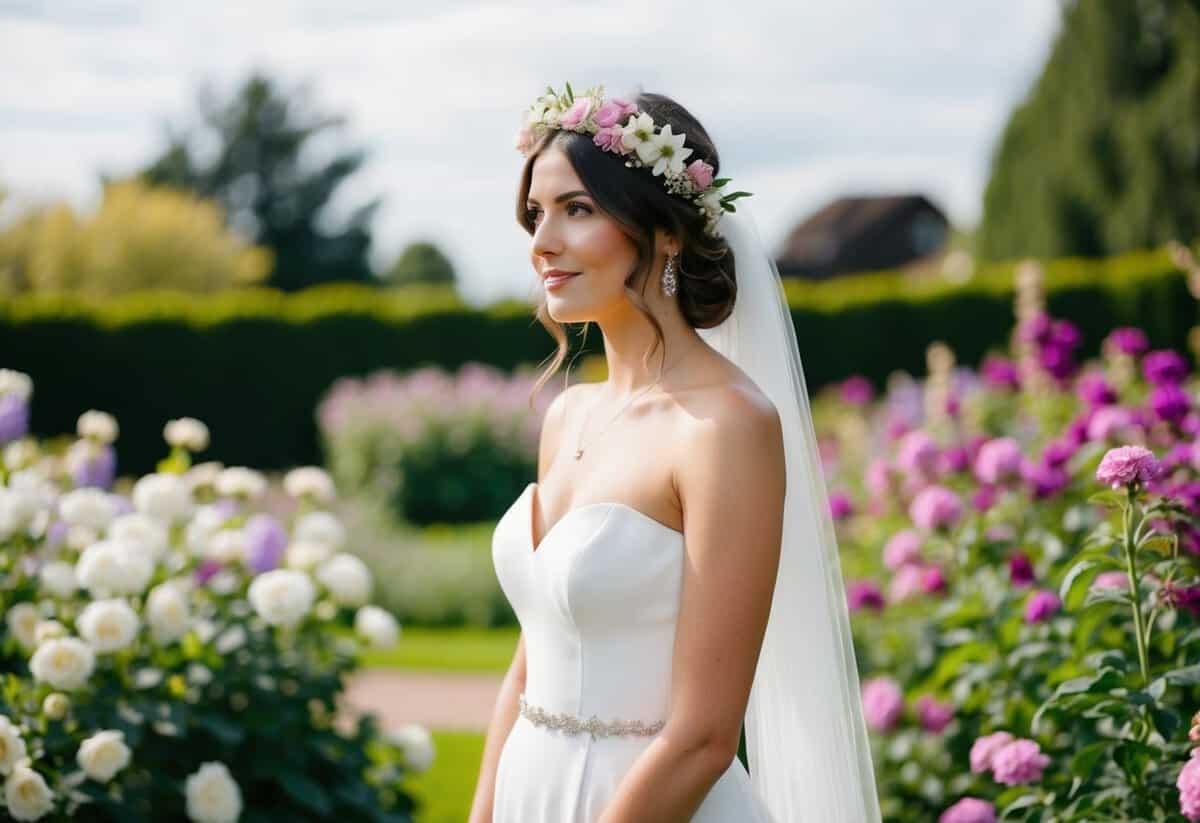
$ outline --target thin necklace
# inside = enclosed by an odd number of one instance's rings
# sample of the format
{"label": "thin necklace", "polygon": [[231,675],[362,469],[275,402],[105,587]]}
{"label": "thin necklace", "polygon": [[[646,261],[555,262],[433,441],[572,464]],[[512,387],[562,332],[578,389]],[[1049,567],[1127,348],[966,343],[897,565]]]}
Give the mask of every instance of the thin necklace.
{"label": "thin necklace", "polygon": [[[660,382],[665,374],[685,359],[686,353],[678,358],[671,366],[661,370],[657,378],[648,386],[634,394],[592,439],[593,441],[601,435],[636,399],[644,394]],[[587,415],[580,427],[574,459],[579,460],[583,456],[585,449],[582,444],[583,440],[582,435],[588,419],[591,413],[591,408],[589,408]]]}

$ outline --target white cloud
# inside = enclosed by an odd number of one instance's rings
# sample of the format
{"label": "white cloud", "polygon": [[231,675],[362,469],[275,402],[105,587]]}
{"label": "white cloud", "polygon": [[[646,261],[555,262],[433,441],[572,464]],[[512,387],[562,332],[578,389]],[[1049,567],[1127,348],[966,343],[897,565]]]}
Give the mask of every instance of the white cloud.
{"label": "white cloud", "polygon": [[334,203],[344,213],[376,194],[385,198],[376,220],[376,263],[384,266],[407,241],[426,236],[440,243],[460,268],[468,297],[478,300],[531,293],[526,234],[514,222],[516,179],[522,159],[511,147],[519,112],[544,85],[605,83],[612,93],[642,87],[674,95],[706,124],[737,187],[754,191],[753,209],[767,241],[776,245],[793,223],[831,197],[850,192],[925,191],[962,223],[976,220],[992,145],[1009,111],[1036,75],[1058,23],[1055,0],[979,0],[969,6],[937,0],[816,2],[709,2],[610,3],[459,2],[422,5],[363,0],[285,2],[272,0],[247,4],[108,2],[0,4],[0,118],[0,178],[26,197],[62,196],[89,206],[98,194],[97,174],[128,171],[145,162],[161,144],[163,122],[192,122],[196,89],[205,80],[228,92],[251,68],[266,68],[289,85],[310,82],[317,110],[347,115],[347,129],[328,145],[365,145],[372,155]]}

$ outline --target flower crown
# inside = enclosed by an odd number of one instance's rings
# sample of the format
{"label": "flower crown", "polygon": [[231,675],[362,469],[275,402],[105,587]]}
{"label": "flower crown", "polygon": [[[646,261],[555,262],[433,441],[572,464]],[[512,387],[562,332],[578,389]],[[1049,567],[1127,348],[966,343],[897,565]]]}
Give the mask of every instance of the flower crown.
{"label": "flower crown", "polygon": [[604,99],[603,86],[596,86],[576,95],[568,82],[562,95],[551,87],[526,110],[516,141],[516,149],[526,156],[542,135],[551,130],[563,130],[592,135],[594,144],[601,149],[625,157],[627,167],[649,167],[653,176],[663,176],[666,191],[691,201],[705,218],[705,232],[711,236],[718,236],[717,224],[723,212],[737,212],[733,202],[752,193],[741,191],[723,193],[728,178],[714,179],[714,167],[699,158],[685,167],[684,162],[695,150],[684,147],[686,134],[673,134],[671,125],[657,126],[649,114],[642,111],[634,104],[618,98]]}

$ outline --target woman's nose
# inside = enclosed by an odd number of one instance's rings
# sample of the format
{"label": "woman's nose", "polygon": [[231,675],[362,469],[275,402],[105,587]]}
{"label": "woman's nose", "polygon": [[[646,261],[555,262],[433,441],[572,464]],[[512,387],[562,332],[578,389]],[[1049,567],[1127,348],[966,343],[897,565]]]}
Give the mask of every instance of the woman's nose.
{"label": "woman's nose", "polygon": [[536,227],[532,239],[532,250],[535,255],[542,256],[559,254],[562,247],[562,240],[554,220],[548,217],[543,217]]}

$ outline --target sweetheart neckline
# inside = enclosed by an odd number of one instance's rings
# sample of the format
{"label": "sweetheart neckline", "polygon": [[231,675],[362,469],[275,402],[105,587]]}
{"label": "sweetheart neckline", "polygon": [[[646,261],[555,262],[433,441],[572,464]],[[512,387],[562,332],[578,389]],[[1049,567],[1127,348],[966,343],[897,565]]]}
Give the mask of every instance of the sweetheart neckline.
{"label": "sweetheart neckline", "polygon": [[532,480],[521,494],[526,498],[527,510],[524,519],[524,530],[531,557],[538,554],[559,525],[576,513],[595,507],[609,507],[625,510],[647,522],[671,533],[681,539],[685,538],[683,532],[626,503],[619,501],[592,501],[570,509],[549,527],[538,543],[534,546],[532,492],[539,484]]}

